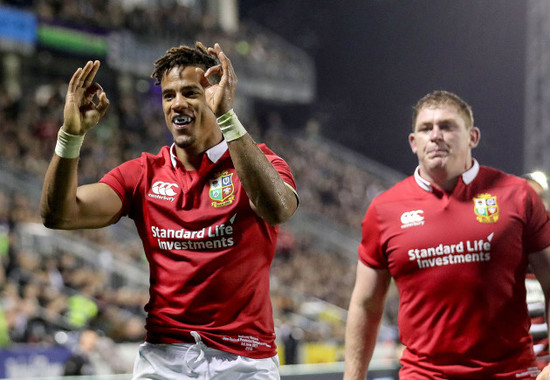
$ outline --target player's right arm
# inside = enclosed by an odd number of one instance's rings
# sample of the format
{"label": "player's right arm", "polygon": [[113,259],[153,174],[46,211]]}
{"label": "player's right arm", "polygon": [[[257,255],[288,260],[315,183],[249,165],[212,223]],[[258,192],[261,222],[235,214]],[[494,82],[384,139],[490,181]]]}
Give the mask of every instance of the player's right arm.
{"label": "player's right arm", "polygon": [[376,270],[365,265],[359,260],[357,268],[356,281],[350,302],[347,321],[345,339],[345,367],[344,380],[364,380],[376,343],[384,308],[385,299],[391,278],[388,270]]}
{"label": "player's right arm", "polygon": [[112,224],[119,219],[122,206],[122,202],[114,190],[109,186],[103,183],[96,183],[77,187],[77,171],[78,159],[66,159],[55,155],[52,159],[45,177],[41,200],[40,209],[43,223],[47,228],[60,229],[98,228]]}
{"label": "player's right arm", "polygon": [[[73,142],[82,138],[88,130],[97,124],[108,108],[109,102],[105,93],[99,84],[93,81],[100,65],[99,61],[90,61],[82,68],[78,68],[70,80],[65,100],[64,113],[64,122],[60,133],[65,139],[65,143],[60,145],[58,140],[58,146],[47,170],[42,191],[40,207],[41,214],[44,225],[50,228],[63,229],[94,228],[102,227],[113,223],[119,218],[122,202],[116,193],[106,184],[98,183],[77,187],[77,174],[79,145]],[[74,145],[78,146],[75,153]]]}

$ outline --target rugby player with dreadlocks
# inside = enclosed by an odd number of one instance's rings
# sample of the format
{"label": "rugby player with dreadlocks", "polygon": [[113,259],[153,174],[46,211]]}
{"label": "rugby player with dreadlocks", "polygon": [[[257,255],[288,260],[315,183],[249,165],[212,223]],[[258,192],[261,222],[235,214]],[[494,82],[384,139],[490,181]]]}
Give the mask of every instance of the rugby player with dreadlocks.
{"label": "rugby player with dreadlocks", "polygon": [[156,61],[152,76],[161,87],[162,103],[166,125],[173,137],[173,144],[162,148],[157,155],[146,153],[111,170],[97,183],[77,186],[77,173],[79,153],[86,132],[96,125],[106,112],[109,102],[101,86],[94,81],[100,66],[99,61],[90,61],[74,73],[69,83],[64,110],[64,122],[59,132],[55,153],[45,176],[41,204],[41,214],[46,227],[58,229],[101,228],[115,223],[125,215],[133,220],[141,238],[150,269],[150,298],[145,308],[147,313],[145,342],[141,345],[135,362],[133,379],[279,379],[272,309],[269,297],[269,273],[280,224],[292,217],[298,205],[295,182],[287,164],[263,144],[257,144],[242,125],[233,109],[237,78],[231,63],[218,44],[209,49],[197,42],[194,47],[182,46],[173,48]]}

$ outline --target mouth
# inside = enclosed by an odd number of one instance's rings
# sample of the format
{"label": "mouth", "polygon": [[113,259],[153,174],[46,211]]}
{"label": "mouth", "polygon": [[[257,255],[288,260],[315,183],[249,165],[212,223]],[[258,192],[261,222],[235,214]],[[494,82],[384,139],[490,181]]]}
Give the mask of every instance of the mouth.
{"label": "mouth", "polygon": [[193,118],[189,116],[185,115],[179,115],[172,118],[172,123],[175,127],[177,129],[183,129],[193,121]]}
{"label": "mouth", "polygon": [[446,156],[448,155],[448,151],[443,149],[437,149],[427,152],[429,157],[441,157]]}

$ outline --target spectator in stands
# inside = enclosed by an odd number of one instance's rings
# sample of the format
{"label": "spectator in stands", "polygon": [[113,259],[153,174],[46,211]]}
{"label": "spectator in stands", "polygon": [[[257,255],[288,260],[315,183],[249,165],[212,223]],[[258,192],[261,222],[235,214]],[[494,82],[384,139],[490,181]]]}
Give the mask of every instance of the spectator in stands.
{"label": "spectator in stands", "polygon": [[98,336],[96,332],[92,330],[85,330],[81,332],[78,340],[78,344],[72,352],[70,356],[65,363],[64,370],[64,376],[90,375],[94,375],[96,372],[95,368],[91,360],[90,355],[96,347]]}
{"label": "spectator in stands", "polygon": [[420,99],[413,114],[413,130],[409,137],[410,146],[418,158],[419,165],[414,174],[376,198],[367,210],[363,223],[363,237],[360,246],[356,282],[349,308],[346,336],[345,380],[364,379],[374,347],[390,278],[395,278],[400,297],[399,318],[400,338],[405,347],[401,360],[400,377],[435,379],[451,378],[486,379],[548,379],[549,366],[539,375],[528,329],[529,318],[525,301],[525,278],[528,262],[532,266],[546,296],[550,296],[550,220],[541,200],[525,180],[479,164],[472,156],[472,150],[479,143],[480,131],[474,125],[472,108],[457,95],[444,91],[435,91]]}
{"label": "spectator in stands", "polygon": [[91,61],[74,73],[67,91],[63,125],[59,132],[58,143],[44,181],[41,208],[44,224],[50,228],[70,229],[103,227],[117,222],[124,214],[134,219],[143,242],[151,270],[150,299],[147,305],[146,342],[141,346],[134,370],[134,379],[210,377],[217,373],[231,379],[279,379],[269,290],[269,269],[274,253],[279,224],[290,218],[297,208],[298,199],[293,178],[286,163],[263,145],[258,146],[240,123],[232,109],[237,79],[231,63],[218,44],[208,49],[198,42],[195,47],[182,46],[170,49],[165,56],[156,61],[153,76],[161,86],[166,125],[174,137],[174,145],[163,147],[158,155],[145,154],[112,170],[98,183],[77,187],[78,155],[86,132],[98,123],[107,110],[109,102],[101,86],[94,82],[100,63]]}
{"label": "spectator in stands", "polygon": [[91,285],[87,285],[83,287],[83,293],[74,294],[67,299],[68,311],[67,318],[72,327],[81,328],[87,325],[98,313],[98,307],[92,297]]}

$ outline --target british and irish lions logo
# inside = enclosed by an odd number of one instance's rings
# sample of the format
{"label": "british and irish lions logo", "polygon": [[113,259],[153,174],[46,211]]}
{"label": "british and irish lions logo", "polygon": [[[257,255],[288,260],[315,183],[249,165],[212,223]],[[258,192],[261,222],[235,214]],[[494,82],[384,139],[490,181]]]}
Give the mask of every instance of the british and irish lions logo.
{"label": "british and irish lions logo", "polygon": [[214,207],[220,207],[225,206],[230,204],[234,201],[235,197],[234,192],[234,185],[232,179],[233,173],[229,173],[226,171],[222,171],[224,172],[218,174],[215,179],[210,180],[210,185],[209,196],[214,201],[210,204]]}
{"label": "british and irish lions logo", "polygon": [[483,193],[485,194],[480,194],[476,197],[474,197],[474,209],[476,216],[477,220],[482,223],[493,223],[498,221],[499,217],[499,208],[497,202],[496,196],[492,196],[491,194]]}

